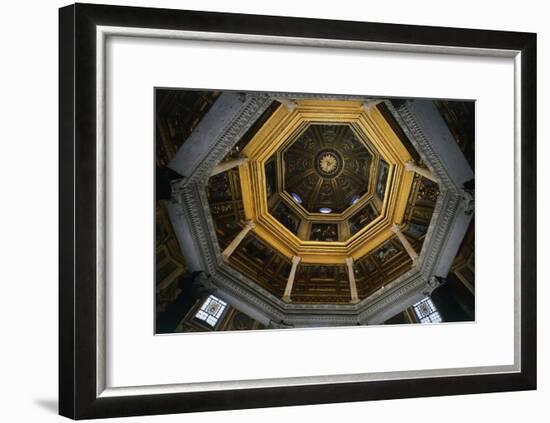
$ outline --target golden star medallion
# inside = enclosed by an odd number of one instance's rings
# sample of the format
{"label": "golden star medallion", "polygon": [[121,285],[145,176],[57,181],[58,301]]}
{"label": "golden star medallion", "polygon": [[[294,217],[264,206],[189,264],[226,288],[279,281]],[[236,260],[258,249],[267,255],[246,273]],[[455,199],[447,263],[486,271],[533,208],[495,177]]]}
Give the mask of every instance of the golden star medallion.
{"label": "golden star medallion", "polygon": [[320,158],[320,167],[323,172],[325,172],[329,174],[335,171],[335,170],[337,166],[337,161],[335,157],[331,154],[327,153]]}

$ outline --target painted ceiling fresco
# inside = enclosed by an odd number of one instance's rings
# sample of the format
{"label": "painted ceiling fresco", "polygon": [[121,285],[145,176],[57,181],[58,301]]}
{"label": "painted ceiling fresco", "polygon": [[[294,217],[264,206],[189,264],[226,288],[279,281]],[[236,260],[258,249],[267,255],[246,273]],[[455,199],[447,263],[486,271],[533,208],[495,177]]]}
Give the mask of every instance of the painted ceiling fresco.
{"label": "painted ceiling fresco", "polygon": [[284,168],[284,190],[291,195],[299,199],[301,205],[310,213],[315,213],[327,208],[336,213],[341,213],[351,205],[353,201],[366,194],[369,183],[372,155],[362,142],[357,139],[349,125],[328,125],[314,124],[309,126],[283,154]]}

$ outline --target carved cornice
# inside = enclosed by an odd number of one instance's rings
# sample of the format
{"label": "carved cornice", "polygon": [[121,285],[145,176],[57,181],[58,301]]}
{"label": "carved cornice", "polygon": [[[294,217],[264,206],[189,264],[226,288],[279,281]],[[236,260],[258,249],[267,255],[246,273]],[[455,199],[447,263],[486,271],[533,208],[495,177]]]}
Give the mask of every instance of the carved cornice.
{"label": "carved cornice", "polygon": [[285,317],[285,322],[290,324],[295,327],[301,327],[340,326],[347,326],[360,325],[357,315],[336,315],[338,314],[330,315],[325,314],[309,315],[301,314],[303,315],[289,316]]}
{"label": "carved cornice", "polygon": [[453,191],[457,191],[459,189],[452,180],[447,169],[434,150],[428,138],[416,120],[414,114],[410,109],[406,101],[396,109],[390,101],[385,101],[386,106],[403,131],[415,148],[424,162],[428,167],[432,173],[438,177],[442,185]]}
{"label": "carved cornice", "polygon": [[438,258],[441,253],[446,241],[452,225],[457,213],[460,202],[460,195],[447,191],[441,192],[436,203],[436,206],[432,215],[432,222],[428,229],[419,259],[418,264],[422,271],[427,277],[431,277],[433,270],[436,266]]}
{"label": "carved cornice", "polygon": [[421,291],[426,285],[426,278],[417,270],[410,274],[402,281],[391,286],[381,288],[378,296],[374,295],[367,299],[364,309],[359,314],[358,321],[366,325],[376,314],[381,312],[384,309],[402,301],[413,294]]}
{"label": "carved cornice", "polygon": [[214,146],[205,156],[196,169],[187,180],[187,184],[200,183],[205,184],[214,168],[225,156],[231,149],[246,133],[268,107],[274,99],[265,94],[252,93],[242,94],[243,105],[238,116],[228,123],[222,134],[218,139]]}
{"label": "carved cornice", "polygon": [[421,292],[426,296],[431,296],[432,292],[440,286],[442,285],[442,283],[440,279],[435,276],[432,276],[426,283],[426,284],[423,291]]}
{"label": "carved cornice", "polygon": [[378,101],[378,98],[376,97],[357,95],[335,94],[311,93],[293,93],[271,92],[261,92],[274,100],[279,101],[279,99],[289,99],[293,100],[304,99],[337,100],[342,101],[342,100],[357,101],[367,103],[373,101]]}

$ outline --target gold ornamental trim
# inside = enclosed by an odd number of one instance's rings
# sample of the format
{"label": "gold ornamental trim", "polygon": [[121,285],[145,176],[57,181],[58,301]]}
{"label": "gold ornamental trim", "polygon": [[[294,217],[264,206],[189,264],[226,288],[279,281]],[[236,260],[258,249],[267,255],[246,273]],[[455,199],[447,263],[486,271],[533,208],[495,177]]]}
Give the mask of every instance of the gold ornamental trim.
{"label": "gold ornamental trim", "polygon": [[[302,263],[331,264],[345,263],[345,259],[350,257],[357,260],[370,252],[394,235],[391,229],[392,225],[402,223],[414,177],[413,173],[405,170],[405,165],[412,158],[380,111],[375,107],[365,111],[360,101],[310,100],[298,100],[296,109],[290,110],[280,105],[249,142],[241,153],[249,159],[239,169],[245,218],[255,221],[254,233],[270,246],[289,258],[299,255]],[[335,242],[303,241],[296,236],[269,213],[266,189],[265,163],[275,154],[280,167],[277,175],[284,175],[283,153],[309,124],[348,124],[372,155],[371,171],[367,193],[355,204],[338,214],[325,215],[318,213],[310,213],[292,201],[284,190],[279,190],[282,200],[293,206],[293,210],[302,218],[324,221],[341,222],[349,218],[374,197],[378,164],[382,158],[389,166],[389,170],[385,193],[379,216],[347,240]],[[284,183],[278,179],[277,184]]]}

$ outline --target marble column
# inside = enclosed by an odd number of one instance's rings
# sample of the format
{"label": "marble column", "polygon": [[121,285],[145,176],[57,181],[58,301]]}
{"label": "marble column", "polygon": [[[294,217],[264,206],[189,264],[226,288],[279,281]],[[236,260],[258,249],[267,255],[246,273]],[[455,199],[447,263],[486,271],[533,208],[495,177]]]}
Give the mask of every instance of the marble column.
{"label": "marble column", "polygon": [[236,249],[246,236],[255,226],[254,221],[248,220],[244,227],[225,249],[222,254],[223,257],[226,261]]}
{"label": "marble column", "polygon": [[214,167],[214,168],[211,173],[211,176],[213,176],[231,169],[235,167],[239,166],[248,162],[248,158],[244,157],[234,159],[230,160],[220,163]]}
{"label": "marble column", "polygon": [[308,239],[308,235],[312,224],[305,219],[301,219],[298,229],[298,235],[297,233],[298,238],[303,239],[303,240]]}
{"label": "marble column", "polygon": [[353,263],[353,258],[350,257],[345,259],[346,266],[347,266],[350,289],[351,297],[350,301],[353,305],[354,304],[358,303],[359,301],[356,284]]}
{"label": "marble column", "polygon": [[427,169],[419,166],[410,161],[406,163],[405,168],[407,171],[414,172],[426,178],[431,180],[436,183],[439,184],[439,179],[431,172]]}
{"label": "marble column", "polygon": [[416,264],[418,260],[418,255],[408,240],[401,231],[399,227],[400,226],[398,226],[394,224],[391,229],[396,235],[397,237],[400,241],[413,262],[413,265],[417,265]]}
{"label": "marble column", "polygon": [[290,272],[288,278],[283,297],[283,301],[287,302],[291,302],[291,298],[290,298],[293,285],[297,268],[300,261],[301,261],[301,257],[297,256],[293,256],[292,259],[292,267]]}

